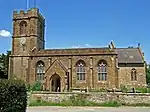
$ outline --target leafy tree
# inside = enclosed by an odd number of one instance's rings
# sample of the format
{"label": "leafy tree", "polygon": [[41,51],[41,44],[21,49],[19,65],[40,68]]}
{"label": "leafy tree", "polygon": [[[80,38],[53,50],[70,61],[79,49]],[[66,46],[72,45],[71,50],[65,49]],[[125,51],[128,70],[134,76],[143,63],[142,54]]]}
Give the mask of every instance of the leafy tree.
{"label": "leafy tree", "polygon": [[147,84],[150,84],[150,65],[147,65],[146,72],[146,78]]}
{"label": "leafy tree", "polygon": [[7,51],[7,54],[5,56],[5,64],[4,64],[6,69],[5,70],[4,74],[7,75],[8,75],[9,63],[9,57],[11,53],[11,51]]}
{"label": "leafy tree", "polygon": [[11,53],[11,51],[7,51],[7,52],[5,55],[4,53],[0,54],[0,77],[2,78],[4,78],[2,77],[7,78],[8,74],[9,60],[9,56]]}

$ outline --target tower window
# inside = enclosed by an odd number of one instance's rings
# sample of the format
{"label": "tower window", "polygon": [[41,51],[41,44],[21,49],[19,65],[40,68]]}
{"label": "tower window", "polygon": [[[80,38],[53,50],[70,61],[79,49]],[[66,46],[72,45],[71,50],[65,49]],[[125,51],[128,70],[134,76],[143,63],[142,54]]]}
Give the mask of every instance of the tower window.
{"label": "tower window", "polygon": [[27,22],[23,21],[20,23],[20,35],[26,35],[27,31]]}

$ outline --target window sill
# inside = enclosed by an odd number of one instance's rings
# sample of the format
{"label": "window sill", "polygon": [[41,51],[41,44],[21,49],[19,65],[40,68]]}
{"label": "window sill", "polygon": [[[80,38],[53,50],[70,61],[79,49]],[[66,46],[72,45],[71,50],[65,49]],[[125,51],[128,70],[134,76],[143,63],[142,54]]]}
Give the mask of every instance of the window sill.
{"label": "window sill", "polygon": [[98,81],[98,83],[107,83],[107,81]]}

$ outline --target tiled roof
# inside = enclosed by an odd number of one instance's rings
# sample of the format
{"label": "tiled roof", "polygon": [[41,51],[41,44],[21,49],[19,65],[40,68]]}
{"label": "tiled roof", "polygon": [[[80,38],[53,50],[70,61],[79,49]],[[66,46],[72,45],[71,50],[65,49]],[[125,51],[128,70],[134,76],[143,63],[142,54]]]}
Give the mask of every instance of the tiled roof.
{"label": "tiled roof", "polygon": [[144,62],[141,54],[139,48],[117,48],[116,51],[117,49],[118,59],[118,63],[143,63]]}

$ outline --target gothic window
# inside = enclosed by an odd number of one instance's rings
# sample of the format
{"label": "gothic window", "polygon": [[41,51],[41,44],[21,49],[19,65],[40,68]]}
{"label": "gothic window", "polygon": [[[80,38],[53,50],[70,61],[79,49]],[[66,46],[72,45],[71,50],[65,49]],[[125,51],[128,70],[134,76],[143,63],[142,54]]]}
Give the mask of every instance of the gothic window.
{"label": "gothic window", "polygon": [[137,73],[135,68],[134,67],[131,71],[131,81],[136,81],[137,79]]}
{"label": "gothic window", "polygon": [[107,65],[106,61],[102,60],[100,60],[98,64],[98,81],[106,81],[107,79]]}
{"label": "gothic window", "polygon": [[20,35],[25,35],[27,32],[27,22],[23,21],[20,23]]}
{"label": "gothic window", "polygon": [[77,62],[76,67],[77,80],[85,80],[85,65],[84,61],[81,60]]}
{"label": "gothic window", "polygon": [[45,72],[44,69],[44,62],[40,61],[37,63],[36,70],[36,80],[39,81],[43,81],[44,79]]}

